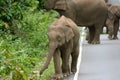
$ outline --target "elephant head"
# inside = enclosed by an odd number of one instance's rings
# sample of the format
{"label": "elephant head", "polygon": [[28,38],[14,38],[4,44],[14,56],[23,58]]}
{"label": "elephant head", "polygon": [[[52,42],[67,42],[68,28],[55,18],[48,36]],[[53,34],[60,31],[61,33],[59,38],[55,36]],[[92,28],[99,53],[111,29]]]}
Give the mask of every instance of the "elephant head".
{"label": "elephant head", "polygon": [[109,4],[108,7],[108,9],[111,13],[120,18],[120,6]]}
{"label": "elephant head", "polygon": [[72,28],[71,30],[71,25],[70,25],[65,21],[65,17],[62,16],[61,18],[50,26],[48,30],[49,45],[49,51],[47,59],[45,64],[41,70],[40,72],[40,76],[46,68],[47,69],[53,55],[56,51],[57,50],[66,43],[74,37],[74,34]]}
{"label": "elephant head", "polygon": [[45,8],[49,10],[50,9],[62,10],[66,10],[67,9],[67,5],[66,0],[46,0],[45,4]]}

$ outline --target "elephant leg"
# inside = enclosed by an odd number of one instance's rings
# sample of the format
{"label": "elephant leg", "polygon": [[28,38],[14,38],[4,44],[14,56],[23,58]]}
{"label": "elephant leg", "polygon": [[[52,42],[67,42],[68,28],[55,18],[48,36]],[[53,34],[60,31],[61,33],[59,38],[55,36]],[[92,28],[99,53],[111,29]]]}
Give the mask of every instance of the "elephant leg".
{"label": "elephant leg", "polygon": [[87,27],[89,28],[89,34],[88,43],[90,43],[91,44],[93,40],[95,32],[95,28],[96,27],[92,26]]}
{"label": "elephant leg", "polygon": [[106,24],[106,26],[108,29],[108,37],[111,41],[112,39],[112,37],[114,28],[113,23],[114,25],[113,21],[108,20]]}
{"label": "elephant leg", "polygon": [[53,78],[58,79],[64,78],[63,77],[62,71],[60,65],[61,67],[60,62],[60,51],[61,50],[57,49],[54,54],[53,57],[54,64],[55,72],[55,76],[54,74]]}
{"label": "elephant leg", "polygon": [[72,51],[73,45],[72,41],[71,40],[66,44],[68,45],[65,45],[64,49],[61,50],[62,54],[61,53],[62,61],[62,71],[64,76],[68,76],[70,73],[70,69],[69,65],[70,55]]}
{"label": "elephant leg", "polygon": [[114,36],[113,39],[118,39],[117,35],[119,30],[119,18],[116,22],[115,20],[114,32]]}
{"label": "elephant leg", "polygon": [[[71,57],[68,54],[66,54],[66,50],[64,54],[61,55],[62,58],[62,72],[64,77],[68,76],[70,74],[70,68],[69,68],[69,57]],[[69,53],[67,52],[67,53]]]}
{"label": "elephant leg", "polygon": [[110,28],[108,32],[108,36],[109,40],[110,40],[114,39],[112,38],[113,36],[113,26],[111,27]]}
{"label": "elephant leg", "polygon": [[106,27],[106,34],[110,33],[109,32],[109,30],[107,26]]}
{"label": "elephant leg", "polygon": [[89,30],[87,30],[86,33],[86,40],[89,40]]}
{"label": "elephant leg", "polygon": [[114,28],[113,24],[109,25],[108,26],[108,31],[109,29],[108,33],[108,37],[111,41],[112,39],[114,29],[113,26]]}
{"label": "elephant leg", "polygon": [[74,52],[71,53],[72,60],[71,67],[71,72],[74,73],[77,71],[77,62],[79,54],[79,43],[78,43],[74,51]]}
{"label": "elephant leg", "polygon": [[90,43],[95,44],[100,44],[100,34],[102,30],[102,26],[100,25],[95,25],[94,29],[95,27],[94,31],[94,35],[93,33],[94,37],[94,38],[92,42]]}

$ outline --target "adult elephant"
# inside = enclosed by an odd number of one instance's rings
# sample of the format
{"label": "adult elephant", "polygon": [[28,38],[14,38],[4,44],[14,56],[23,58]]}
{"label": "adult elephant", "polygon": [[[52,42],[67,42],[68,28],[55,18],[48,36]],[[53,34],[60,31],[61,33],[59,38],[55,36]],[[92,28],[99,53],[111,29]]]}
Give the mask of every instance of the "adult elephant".
{"label": "adult elephant", "polygon": [[106,26],[108,29],[109,36],[107,37],[111,40],[112,39],[118,39],[117,34],[118,34],[119,26],[120,12],[120,6],[115,5],[111,4],[107,4],[108,8],[108,16],[106,22]]}
{"label": "adult elephant", "polygon": [[87,26],[89,29],[90,33],[90,37],[88,41],[88,43],[95,44],[99,44],[100,42],[100,35],[102,28],[102,27],[105,22],[107,14],[107,8],[104,0],[46,0],[45,5],[46,9],[53,9],[57,11],[58,13],[59,11],[60,16],[63,15],[72,19],[77,25],[82,26]]}

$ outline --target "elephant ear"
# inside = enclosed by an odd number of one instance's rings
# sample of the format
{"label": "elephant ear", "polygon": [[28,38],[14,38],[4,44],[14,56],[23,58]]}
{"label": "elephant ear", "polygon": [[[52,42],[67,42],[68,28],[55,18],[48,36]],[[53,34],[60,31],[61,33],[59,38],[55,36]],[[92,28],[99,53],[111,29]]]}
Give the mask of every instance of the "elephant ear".
{"label": "elephant ear", "polygon": [[69,25],[66,25],[66,27],[68,27],[67,31],[65,31],[65,38],[66,42],[67,42],[73,38],[74,36],[74,35],[73,31]]}
{"label": "elephant ear", "polygon": [[67,5],[66,0],[57,0],[55,5],[54,9],[65,10],[67,9]]}
{"label": "elephant ear", "polygon": [[108,18],[112,20],[113,20],[115,15],[109,11],[108,12]]}
{"label": "elephant ear", "polygon": [[115,16],[120,16],[120,12],[119,14],[120,8],[119,10],[118,6],[112,6],[110,10],[112,14],[117,15]]}

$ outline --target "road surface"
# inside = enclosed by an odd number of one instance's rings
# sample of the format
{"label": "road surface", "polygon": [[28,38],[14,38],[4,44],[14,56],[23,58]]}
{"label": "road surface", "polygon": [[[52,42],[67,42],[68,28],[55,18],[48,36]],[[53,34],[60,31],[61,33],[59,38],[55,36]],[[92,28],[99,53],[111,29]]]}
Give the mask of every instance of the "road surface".
{"label": "road surface", "polygon": [[78,73],[77,73],[74,75],[68,76],[70,77],[63,79],[66,80],[120,80],[120,32],[119,35],[119,40],[110,40],[106,37],[108,36],[107,34],[103,34],[100,36],[101,40],[101,44],[95,45],[88,44],[85,39],[85,37],[82,44],[82,53],[80,58],[78,59],[81,59],[80,66],[78,67],[79,69]]}

